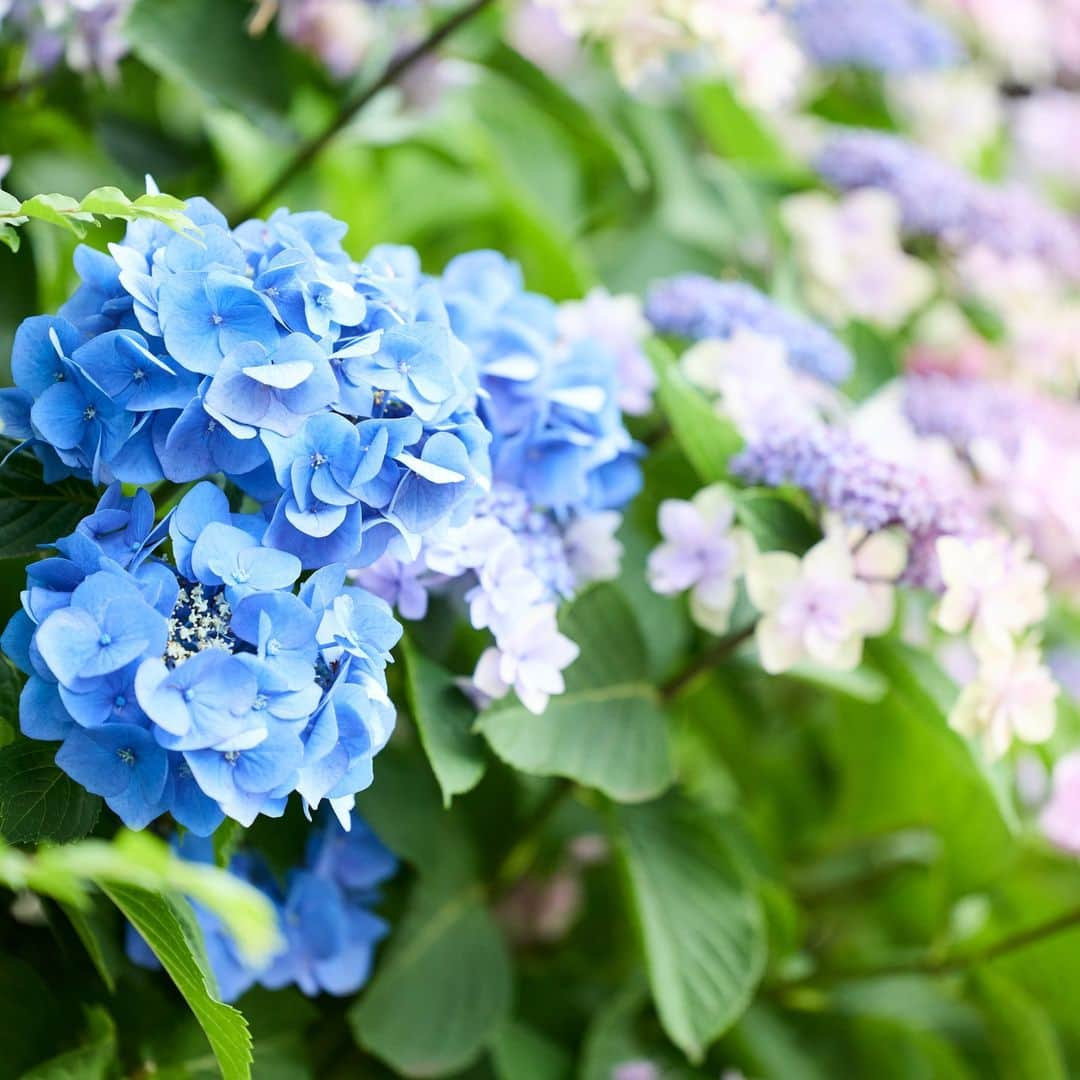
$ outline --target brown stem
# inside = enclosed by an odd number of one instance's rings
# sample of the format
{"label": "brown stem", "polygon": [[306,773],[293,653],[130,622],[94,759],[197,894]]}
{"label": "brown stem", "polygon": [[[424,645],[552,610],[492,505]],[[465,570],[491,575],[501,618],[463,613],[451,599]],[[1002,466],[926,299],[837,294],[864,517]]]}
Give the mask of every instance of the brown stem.
{"label": "brown stem", "polygon": [[697,657],[660,687],[660,696],[664,702],[672,701],[692,682],[700,675],[716,667],[726,660],[736,649],[753,635],[756,627],[756,622],[720,640],[713,646]]}
{"label": "brown stem", "polygon": [[939,957],[927,956],[875,966],[825,969],[790,980],[778,982],[776,989],[786,989],[821,982],[830,983],[841,981],[905,975],[941,975],[954,974],[991,961],[1073,928],[1080,926],[1080,908],[1075,908],[1046,921],[1002,938],[979,949]]}
{"label": "brown stem", "polygon": [[234,216],[234,223],[239,223],[253,216],[296,177],[301,174],[351,121],[357,113],[379,93],[394,83],[410,68],[438,47],[460,28],[491,4],[494,0],[472,0],[433,29],[427,36],[392,60],[375,82],[344,103],[333,121],[323,132],[304,143],[285,166],[268,185],[261,194]]}

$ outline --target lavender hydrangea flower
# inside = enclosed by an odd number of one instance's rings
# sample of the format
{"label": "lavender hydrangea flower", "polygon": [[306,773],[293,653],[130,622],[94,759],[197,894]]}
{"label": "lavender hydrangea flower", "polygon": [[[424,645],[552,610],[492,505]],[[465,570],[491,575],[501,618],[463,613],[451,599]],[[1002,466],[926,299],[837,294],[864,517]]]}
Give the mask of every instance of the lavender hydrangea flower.
{"label": "lavender hydrangea flower", "polygon": [[950,66],[963,59],[963,48],[947,27],[905,0],[861,0],[857,4],[844,0],[799,0],[792,8],[791,17],[802,46],[815,62],[824,67],[854,66],[887,73],[904,73]]}
{"label": "lavender hydrangea flower", "polygon": [[822,326],[777,304],[753,287],[741,282],[724,282],[699,274],[686,274],[653,284],[646,301],[646,316],[658,332],[696,341],[713,338],[727,339],[740,327],[783,341],[790,365],[828,383],[841,384],[851,373],[854,363],[846,347]]}
{"label": "lavender hydrangea flower", "polygon": [[817,171],[830,183],[844,191],[873,186],[893,194],[900,205],[903,227],[909,234],[933,236],[954,247],[984,246],[1001,255],[1033,256],[1071,279],[1080,278],[1080,228],[1074,220],[1042,203],[1022,187],[997,187],[979,181],[962,170],[942,161],[899,136],[873,131],[849,130],[830,138],[816,160]]}
{"label": "lavender hydrangea flower", "polygon": [[931,587],[940,585],[935,552],[936,539],[946,535],[971,536],[983,529],[978,512],[958,493],[939,491],[928,477],[915,470],[880,458],[843,428],[818,427],[768,433],[745,448],[731,463],[732,472],[744,481],[774,487],[789,484],[802,489],[822,507],[836,513],[847,524],[874,533],[898,525],[910,537],[910,559],[907,572],[909,581]]}

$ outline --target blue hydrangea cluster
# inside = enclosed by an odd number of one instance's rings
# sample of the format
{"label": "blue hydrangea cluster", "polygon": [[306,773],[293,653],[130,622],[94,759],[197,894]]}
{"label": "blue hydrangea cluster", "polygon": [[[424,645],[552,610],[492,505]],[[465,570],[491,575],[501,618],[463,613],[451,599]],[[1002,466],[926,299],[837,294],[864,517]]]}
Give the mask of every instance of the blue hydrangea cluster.
{"label": "blue hydrangea cluster", "polygon": [[[206,481],[194,487],[163,522],[156,525],[153,501],[144,489],[129,498],[114,484],[72,534],[55,542],[56,555],[29,565],[22,606],[0,639],[5,652],[29,677],[20,698],[20,727],[29,738],[61,741],[55,763],[84,788],[101,796],[128,827],[139,829],[166,812],[194,834],[209,835],[226,815],[248,826],[258,814],[280,817],[293,790],[312,808],[326,798],[346,822],[355,794],[372,780],[372,760],[391,734],[395,713],[386,693],[385,668],[401,630],[385,602],[360,589],[344,585],[345,569],[340,563],[323,567],[296,589],[302,560],[261,543],[266,522],[257,515],[232,514],[224,492]],[[171,559],[155,554],[168,539]]]}
{"label": "blue hydrangea cluster", "polygon": [[964,57],[963,47],[947,27],[906,0],[800,0],[791,10],[790,15],[804,49],[815,62],[824,67],[852,66],[892,74],[898,74],[945,67],[959,63]]}
{"label": "blue hydrangea cluster", "polygon": [[936,588],[938,576],[934,544],[943,535],[973,535],[982,529],[976,510],[957,492],[943,491],[927,474],[877,456],[845,428],[820,426],[774,431],[751,443],[731,461],[732,474],[748,483],[777,487],[791,485],[805,491],[820,507],[838,514],[846,524],[874,532],[895,526],[905,530],[910,542],[907,580],[915,584]]}
{"label": "blue hydrangea cluster", "polygon": [[451,260],[438,283],[455,333],[475,354],[481,392],[480,415],[492,435],[492,463],[495,480],[524,490],[533,506],[547,508],[559,515],[620,508],[636,494],[641,482],[637,450],[626,430],[618,403],[617,358],[598,341],[590,337],[571,343],[561,343],[557,324],[558,306],[548,298],[524,290],[520,268],[495,251],[477,251]]}
{"label": "blue hydrangea cluster", "polygon": [[476,375],[470,352],[454,335],[436,287],[422,279],[415,251],[377,248],[362,265],[351,261],[340,244],[346,227],[325,214],[276,212],[268,221],[252,220],[231,231],[222,215],[203,199],[192,199],[186,211],[201,233],[180,235],[157,223],[135,222],[107,255],[82,246],[75,257],[83,284],[57,316],[26,319],[16,335],[11,363],[17,388],[0,391],[2,434],[29,445],[45,464],[47,482],[72,472],[102,482],[187,482],[223,474],[266,507],[265,543],[299,557],[305,569],[338,561],[371,562],[388,547],[414,551],[423,533],[467,517],[471,501],[489,486],[489,435],[475,412]]}
{"label": "blue hydrangea cluster", "polygon": [[[387,924],[370,910],[379,900],[378,886],[394,874],[398,863],[365,823],[355,818],[348,833],[331,819],[310,836],[304,863],[291,871],[282,887],[256,852],[240,851],[229,862],[229,872],[260,889],[277,909],[283,948],[261,966],[252,965],[241,955],[219,918],[196,900],[190,900],[205,941],[207,956],[223,1001],[234,1001],[257,983],[271,990],[294,985],[310,997],[324,992],[335,995],[352,995],[368,981],[376,945],[387,934]],[[187,834],[173,841],[177,853],[187,861],[206,863],[215,861],[212,842]],[[128,957],[142,966],[156,970],[161,966],[139,933],[129,926],[127,933]]]}
{"label": "blue hydrangea cluster", "polygon": [[831,384],[839,384],[848,378],[853,369],[853,359],[847,348],[823,326],[779,305],[754,287],[741,282],[721,281],[703,274],[683,274],[661,281],[652,286],[646,300],[646,317],[658,332],[692,340],[727,338],[739,327],[781,340],[786,347],[789,362],[801,371]]}
{"label": "blue hydrangea cluster", "polygon": [[903,227],[909,234],[931,236],[955,246],[982,245],[1003,256],[1030,256],[1038,259],[1070,278],[1080,277],[1080,224],[1043,203],[1022,187],[998,187],[979,181],[963,170],[943,161],[900,136],[869,130],[848,129],[831,136],[815,162],[821,176],[842,191],[871,187],[888,191],[899,202]]}

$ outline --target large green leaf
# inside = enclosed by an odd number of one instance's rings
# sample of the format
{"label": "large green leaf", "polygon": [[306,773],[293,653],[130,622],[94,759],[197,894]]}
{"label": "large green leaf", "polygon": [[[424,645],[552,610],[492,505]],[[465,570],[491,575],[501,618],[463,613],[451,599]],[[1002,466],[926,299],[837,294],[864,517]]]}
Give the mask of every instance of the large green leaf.
{"label": "large green leaf", "polygon": [[419,873],[404,920],[396,927],[388,950],[379,960],[374,979],[361,998],[349,1009],[348,1019],[357,1041],[406,1076],[435,1076],[461,1069],[477,1059],[509,1014],[511,992],[510,961],[502,938],[485,906],[485,891],[479,879],[470,834],[458,809],[445,811],[428,768],[389,747],[380,760],[380,780],[357,799],[360,810],[390,848],[413,864]]}
{"label": "large green leaf", "polygon": [[190,906],[186,901],[122,884],[102,884],[103,890],[144,938],[180,991],[205,1033],[220,1067],[223,1080],[248,1080],[251,1075],[251,1040],[247,1025],[241,1012],[217,1000],[213,976],[209,969]]}
{"label": "large green leaf", "polygon": [[289,83],[282,75],[289,59],[277,33],[254,37],[245,28],[251,7],[240,0],[137,0],[125,24],[124,34],[134,53],[149,67],[246,114],[271,119],[285,112],[289,103]]}
{"label": "large green leaf", "polygon": [[984,1016],[987,1034],[1002,1076],[1010,1080],[1064,1080],[1069,1075],[1055,1031],[1040,1003],[1007,978],[987,967],[974,973],[969,980],[971,996]]}
{"label": "large green leaf", "polygon": [[656,689],[645,680],[649,657],[629,605],[612,586],[598,586],[581,595],[564,614],[561,627],[581,648],[579,659],[566,671],[566,692],[551,699],[543,716],[534,715],[520,705],[500,705],[482,714],[477,724],[497,755],[519,770],[540,776],[561,776],[592,787],[617,800],[632,802],[653,798],[667,788],[674,778],[667,721]]}
{"label": "large green leaf", "polygon": [[647,347],[659,380],[658,400],[679,445],[702,482],[708,484],[728,479],[727,462],[742,446],[743,440],[730,422],[719,415],[697,388],[690,384],[680,370],[671,348],[654,338]]}
{"label": "large green leaf", "polygon": [[72,532],[80,520],[96,505],[97,496],[90,484],[70,479],[46,486],[43,482],[41,466],[30,454],[21,453],[13,456],[0,470],[0,558],[29,558],[39,554],[39,545],[48,544]]}
{"label": "large green leaf", "polygon": [[64,843],[86,836],[96,824],[102,800],[74,782],[54,764],[55,747],[51,744],[21,739],[0,749],[0,836],[12,843],[27,843],[45,840]]}
{"label": "large green leaf", "polygon": [[366,994],[348,1014],[357,1041],[407,1076],[436,1076],[462,1069],[475,1059],[509,1013],[511,990],[511,967],[500,933],[483,905],[479,889],[448,889],[420,880],[411,909]]}
{"label": "large green leaf", "polygon": [[498,1080],[518,1080],[524,1076],[532,1080],[569,1080],[573,1075],[572,1061],[568,1052],[561,1046],[520,1021],[510,1021],[502,1026],[493,1041],[491,1051],[492,1063]]}
{"label": "large green leaf", "polygon": [[725,841],[722,822],[675,795],[640,807],[620,807],[617,816],[617,839],[641,930],[654,1002],[668,1036],[694,1061],[701,1061],[707,1047],[736,1021],[748,1005],[764,969],[766,950],[764,920],[756,897],[738,871]]}
{"label": "large green leaf", "polygon": [[959,894],[986,883],[1001,872],[1015,852],[1016,815],[994,772],[981,758],[978,749],[949,727],[946,713],[955,689],[931,658],[897,642],[885,639],[870,643],[866,658],[888,680],[889,692],[881,702],[869,706],[837,697],[835,720],[828,730],[839,770],[832,838],[838,843],[851,842],[885,832],[922,826],[933,831],[942,843],[942,867],[952,890]]}
{"label": "large green leaf", "polygon": [[423,655],[405,638],[402,643],[406,666],[410,706],[427,756],[440,787],[445,805],[449,806],[453,796],[470,791],[480,781],[486,766],[486,757],[482,740],[471,730],[476,714],[472,705],[455,684],[452,676],[440,666]]}

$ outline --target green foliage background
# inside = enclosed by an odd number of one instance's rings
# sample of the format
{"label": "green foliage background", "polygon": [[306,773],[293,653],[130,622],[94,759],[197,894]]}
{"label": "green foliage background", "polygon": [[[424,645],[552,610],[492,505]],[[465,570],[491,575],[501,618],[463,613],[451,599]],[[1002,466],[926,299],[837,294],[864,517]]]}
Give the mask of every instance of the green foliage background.
{"label": "green foliage background", "polygon": [[[48,748],[17,738],[17,676],[4,665],[0,690],[0,880],[8,885],[0,918],[0,1078],[249,1077],[288,1080],[403,1075],[535,1080],[610,1078],[616,1064],[647,1057],[672,1078],[715,1077],[734,1067],[751,1077],[1054,1078],[1080,1073],[1080,932],[1080,865],[1050,853],[1011,804],[1004,784],[946,724],[949,685],[928,660],[886,637],[850,678],[810,671],[767,678],[735,638],[717,648],[693,629],[681,605],[648,593],[642,576],[659,500],[722,479],[738,439],[680,377],[669,352],[656,345],[660,411],[635,432],[651,443],[646,490],[626,518],[624,577],[583,594],[563,615],[582,651],[563,696],[539,719],[510,704],[475,717],[450,681],[469,645],[437,610],[400,648],[391,688],[403,716],[359,809],[405,864],[382,905],[394,928],[369,985],[353,1002],[253,990],[234,1009],[220,1004],[183,894],[196,895],[231,915],[256,951],[271,931],[257,905],[212,872],[192,882],[151,838],[117,834],[97,802],[55,771]],[[653,278],[687,269],[743,276],[798,307],[800,297],[774,218],[779,196],[815,183],[723,85],[699,85],[668,107],[634,102],[597,68],[584,105],[502,42],[498,4],[456,34],[449,49],[466,77],[432,110],[404,109],[396,88],[378,96],[266,207],[320,208],[349,223],[347,246],[357,258],[378,241],[414,244],[433,271],[458,252],[491,245],[522,262],[529,286],[562,300],[598,284],[640,293]],[[73,288],[74,228],[99,247],[116,235],[140,206],[107,192],[88,204],[22,201],[42,192],[84,193],[107,186],[137,196],[147,172],[172,196],[205,195],[236,217],[303,146],[336,119],[350,93],[272,35],[251,39],[244,0],[139,0],[127,28],[134,48],[115,87],[62,75],[0,95],[0,130],[13,163],[0,213],[0,239],[24,238],[20,251],[0,250],[0,360],[21,318],[57,307]],[[10,465],[0,472],[0,613],[14,612],[26,561],[84,514],[93,492],[74,482],[48,490]],[[799,504],[778,493],[740,491],[740,517],[764,548],[804,549],[815,533]],[[514,906],[535,902],[570,875],[581,905],[564,936],[514,934]],[[248,837],[283,868],[298,857],[307,825],[297,811],[282,822],[259,821]],[[897,344],[857,327],[858,395],[895,373]],[[120,951],[121,912],[145,932],[175,982],[131,967]],[[838,81],[825,103],[867,124],[890,122],[865,85]],[[582,834],[606,838],[610,859],[570,868],[567,843]],[[382,48],[356,82],[367,86],[389,57]],[[141,204],[143,212],[176,213],[166,200]],[[1023,935],[1057,918],[1056,935]],[[238,835],[218,837],[223,859]]]}

